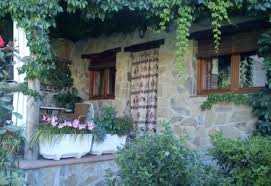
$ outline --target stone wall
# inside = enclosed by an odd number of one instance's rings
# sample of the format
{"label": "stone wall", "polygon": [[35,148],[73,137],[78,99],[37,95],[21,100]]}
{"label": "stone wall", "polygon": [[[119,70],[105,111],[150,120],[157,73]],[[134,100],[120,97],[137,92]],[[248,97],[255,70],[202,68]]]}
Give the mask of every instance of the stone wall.
{"label": "stone wall", "polygon": [[86,163],[66,165],[49,167],[47,168],[32,169],[28,170],[24,170],[26,184],[24,185],[28,186],[101,186],[106,185],[105,174],[107,173],[104,171],[110,169],[115,172],[118,168],[113,159],[109,161],[103,161],[92,163]]}
{"label": "stone wall", "polygon": [[139,38],[137,32],[129,34],[115,34],[109,37],[91,38],[87,40],[83,40],[76,43],[72,55],[72,64],[71,69],[74,79],[75,85],[78,89],[81,96],[85,98],[86,102],[92,102],[96,109],[106,106],[114,106],[119,113],[129,112],[130,98],[130,83],[128,80],[128,73],[131,69],[130,53],[121,51],[117,54],[116,75],[116,91],[114,100],[102,100],[94,101],[88,100],[89,81],[87,69],[89,61],[80,59],[82,54],[98,53],[106,50],[118,47],[124,47],[149,41],[165,38],[165,44],[161,46],[159,59],[158,92],[158,119],[159,123],[158,130],[160,129],[163,122],[168,122],[173,128],[177,136],[183,135],[184,131],[191,137],[191,145],[196,148],[206,148],[210,146],[209,138],[209,134],[217,130],[222,131],[226,136],[233,137],[244,137],[249,135],[253,131],[255,119],[250,113],[250,109],[244,106],[226,105],[220,104],[216,105],[209,111],[201,111],[200,106],[207,97],[196,96],[196,66],[197,42],[190,40],[190,45],[184,59],[185,67],[184,73],[179,78],[179,72],[176,66],[176,57],[175,53],[176,49],[176,39],[174,32],[157,34],[148,31],[143,39]]}

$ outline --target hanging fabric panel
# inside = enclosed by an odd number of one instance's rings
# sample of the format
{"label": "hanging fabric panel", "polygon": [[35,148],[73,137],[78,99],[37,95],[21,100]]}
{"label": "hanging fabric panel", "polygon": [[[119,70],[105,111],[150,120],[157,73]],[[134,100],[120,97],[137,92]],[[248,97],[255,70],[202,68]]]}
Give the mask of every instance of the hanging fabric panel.
{"label": "hanging fabric panel", "polygon": [[159,48],[152,49],[138,52],[132,53],[132,65],[131,88],[131,113],[134,120],[137,126],[142,130],[150,132],[156,132],[157,116],[157,92],[158,70]]}

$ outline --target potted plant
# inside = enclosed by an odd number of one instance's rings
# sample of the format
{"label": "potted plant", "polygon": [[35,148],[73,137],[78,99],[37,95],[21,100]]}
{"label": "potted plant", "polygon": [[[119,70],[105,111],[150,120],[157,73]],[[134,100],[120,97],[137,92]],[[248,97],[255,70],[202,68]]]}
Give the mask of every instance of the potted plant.
{"label": "potted plant", "polygon": [[9,120],[4,123],[0,123],[0,135],[0,185],[21,185],[23,180],[23,178],[17,166],[16,162],[21,154],[20,151],[24,143],[24,138],[22,134],[22,129],[14,125],[12,121],[10,120]]}
{"label": "potted plant", "polygon": [[66,158],[71,157],[80,158],[86,154],[90,152],[91,147],[92,143],[93,135],[95,132],[95,124],[91,121],[86,123],[82,123],[78,120],[66,121],[61,122],[56,116],[51,117],[43,116],[42,120],[43,122],[39,127],[34,133],[31,140],[33,142],[39,142],[39,151],[42,156],[47,159],[51,159],[58,160],[61,158]]}
{"label": "potted plant", "polygon": [[78,103],[82,102],[84,100],[81,97],[77,96],[78,92],[76,88],[72,88],[71,90],[68,90],[68,92],[60,93],[56,95],[54,95],[54,99],[56,103],[56,106],[65,108],[66,110],[66,112],[73,112],[75,107],[75,104]]}
{"label": "potted plant", "polygon": [[107,153],[113,153],[117,151],[117,147],[120,147],[124,145],[126,141],[127,137],[132,129],[133,129],[133,121],[130,117],[126,116],[118,117],[117,118],[116,113],[113,108],[103,108],[100,113],[100,117],[96,117],[94,120],[97,126],[101,127],[102,128],[106,131],[106,135],[103,141],[102,142],[100,141],[94,140],[93,145],[91,151],[92,154],[96,154],[99,155]]}

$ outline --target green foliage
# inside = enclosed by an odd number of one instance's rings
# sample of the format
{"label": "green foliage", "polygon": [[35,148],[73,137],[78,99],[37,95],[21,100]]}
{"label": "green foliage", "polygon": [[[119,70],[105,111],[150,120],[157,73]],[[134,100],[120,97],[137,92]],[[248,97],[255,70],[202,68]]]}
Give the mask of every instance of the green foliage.
{"label": "green foliage", "polygon": [[41,98],[42,96],[40,93],[28,88],[28,87],[27,83],[21,83],[20,85],[19,83],[18,90],[18,91],[24,94],[25,95],[26,95],[36,98]]}
{"label": "green foliage", "polygon": [[228,139],[224,138],[221,134],[214,134],[211,139],[214,147],[210,150],[210,154],[212,155],[224,172],[224,175],[230,179],[231,179],[231,185],[255,185],[260,186],[267,185],[271,185],[271,148],[270,137],[262,137],[258,136],[243,140],[241,139]]}
{"label": "green foliage", "polygon": [[[48,35],[50,26],[54,26],[54,19],[57,14],[63,11],[63,9],[60,5],[60,0],[50,0],[45,3],[42,1],[14,0],[9,1],[0,1],[0,13],[3,17],[5,14],[9,14],[17,24],[25,30],[29,48],[30,48],[31,55],[26,61],[27,63],[22,67],[21,72],[25,72],[28,79],[32,79],[36,78],[43,79],[43,72],[51,68],[47,61],[50,61],[52,58],[52,54]],[[67,0],[65,1],[69,11],[74,11],[78,8],[84,8],[86,4],[86,1]]]}
{"label": "green foliage", "polygon": [[[268,0],[248,0],[248,3],[244,5],[247,5],[247,9],[255,15],[266,16],[270,16],[271,8],[271,2]],[[245,0],[241,0],[243,1]]]}
{"label": "green foliage", "polygon": [[[53,58],[48,35],[51,27],[55,26],[55,17],[65,11],[69,13],[74,13],[79,9],[81,14],[84,19],[99,19],[103,20],[121,11],[126,10],[137,12],[138,11],[146,15],[146,19],[152,19],[157,21],[147,21],[150,25],[145,24],[141,26],[147,26],[160,27],[161,30],[165,30],[171,23],[177,23],[177,57],[183,55],[187,47],[188,42],[189,30],[192,20],[199,18],[208,10],[211,12],[212,23],[214,36],[215,48],[218,51],[221,34],[221,27],[224,22],[229,20],[228,12],[245,8],[249,10],[247,13],[251,15],[257,14],[263,17],[270,16],[270,4],[269,0],[262,0],[258,1],[252,0],[236,0],[232,1],[228,0],[198,0],[192,1],[182,0],[178,1],[166,0],[141,0],[137,1],[125,0],[114,1],[116,0],[99,1],[79,0],[50,0],[45,3],[43,1],[13,0],[0,2],[0,16],[4,16],[8,14],[26,31],[28,41],[28,45],[31,51],[31,55],[28,59],[24,67],[22,67],[21,72],[26,72],[27,78],[32,79],[37,77],[40,79],[47,79],[44,73],[54,67],[48,62]],[[177,63],[182,71],[183,69],[183,64]],[[155,23],[159,21],[158,25]]]}
{"label": "green foliage", "polygon": [[264,89],[266,90],[262,90],[259,94],[253,95],[249,102],[249,104],[252,109],[252,111],[257,118],[256,127],[256,133],[259,134],[266,136],[267,135],[271,135],[271,99],[270,95],[271,91],[270,89]]}
{"label": "green foliage", "polygon": [[54,95],[54,100],[56,101],[56,105],[59,107],[64,107],[62,108],[70,109],[74,110],[76,102],[77,103],[79,103],[83,101],[84,100],[80,97],[76,95],[78,95],[78,90],[77,92],[76,88],[72,88],[71,90],[68,90],[68,92],[62,93],[60,93],[56,95]]}
{"label": "green foliage", "polygon": [[193,11],[192,13],[192,8],[188,6],[183,6],[179,8],[178,13],[179,18],[177,19],[177,23],[176,36],[177,40],[176,45],[177,49],[176,53],[177,57],[177,64],[180,76],[180,77],[184,77],[182,76],[185,72],[185,66],[183,60],[185,53],[188,48],[188,38],[190,35],[190,29],[192,21],[193,16],[192,18]]}
{"label": "green foliage", "polygon": [[270,54],[271,48],[271,32],[270,30],[267,32],[262,34],[260,38],[259,39],[258,43],[259,47],[259,53],[261,57],[264,57],[264,64],[267,74],[267,79],[269,88],[271,88],[271,52]]}
{"label": "green foliage", "polygon": [[[266,88],[263,90],[258,94],[253,96],[250,100],[250,105],[252,109],[252,111],[255,115],[257,117],[256,128],[256,132],[257,134],[266,135],[271,135],[271,102],[270,95],[271,89],[270,91],[271,85],[271,36],[271,32],[269,31],[267,32],[262,34],[258,42],[259,46],[259,55],[264,58],[264,65],[266,70],[267,84]],[[268,3],[267,2],[266,6],[269,6]],[[270,7],[269,7],[269,11],[270,11]]]}
{"label": "green foliage", "polygon": [[212,94],[208,95],[208,97],[206,101],[201,105],[201,109],[204,110],[210,110],[214,104],[221,103],[233,103],[237,105],[248,105],[249,101],[249,97],[248,95],[240,94],[227,93],[225,94]]}
{"label": "green foliage", "polygon": [[112,134],[116,134],[120,136],[128,135],[132,130],[133,128],[133,121],[130,117],[126,116],[119,117],[117,116],[115,110],[111,107],[107,107],[109,108],[104,108],[100,110],[99,117],[95,117],[94,119],[94,123],[101,128],[103,128],[107,133]]}
{"label": "green foliage", "polygon": [[36,129],[31,137],[30,143],[45,142],[49,142],[49,143],[61,140],[62,137],[67,134],[72,135],[73,139],[79,138],[79,139],[83,138],[85,134],[92,134],[94,138],[98,141],[103,141],[105,136],[105,131],[101,128],[98,126],[94,124],[92,120],[87,120],[86,123],[80,123],[80,121],[76,119],[71,121],[67,120],[63,121],[63,119],[62,118],[58,119],[57,117],[51,117],[43,116],[43,123]]}
{"label": "green foliage", "polygon": [[198,155],[187,147],[185,140],[179,140],[173,135],[171,130],[167,127],[166,127],[164,132],[160,134],[149,134],[139,135],[133,140],[126,144],[117,154],[117,163],[120,169],[116,176],[109,172],[107,179],[111,185],[125,185],[146,186],[169,185],[215,185],[215,183],[211,174],[201,162]]}
{"label": "green foliage", "polygon": [[2,127],[0,127],[0,179],[0,185],[6,185],[10,184],[13,185],[18,185],[22,182],[21,177],[19,173],[16,169],[14,164],[16,155],[24,141],[24,137],[23,139],[21,132],[21,129],[9,124],[10,125],[5,125]]}
{"label": "green foliage", "polygon": [[8,49],[10,48],[6,48],[7,47],[3,48],[0,48],[0,81],[4,81],[8,80],[9,76],[8,69],[11,65],[11,56],[12,58],[11,53],[12,55],[11,50]]}
{"label": "green foliage", "polygon": [[[9,66],[11,63],[10,56],[11,58],[11,50],[7,47],[3,47],[5,48],[0,48],[0,82],[2,83],[3,87],[4,88],[8,86],[7,82],[8,78],[9,75],[7,70]],[[9,118],[11,114],[13,109],[12,104],[12,95],[9,94],[4,91],[0,90],[0,126],[2,126],[5,120]]]}
{"label": "green foliage", "polygon": [[78,138],[82,138],[84,134],[93,134],[93,131],[87,130],[88,129],[83,130],[75,129],[77,128],[65,127],[61,128],[50,126],[52,125],[46,124],[41,124],[38,128],[33,134],[31,138],[31,143],[42,141],[43,142],[51,142],[59,140],[66,134],[70,134],[74,135],[75,138],[80,137]]}
{"label": "green foliage", "polygon": [[252,59],[248,57],[248,58],[240,63],[240,87],[252,87],[253,81],[253,76],[252,69],[253,61]]}
{"label": "green foliage", "polygon": [[222,24],[226,21],[230,22],[228,15],[228,11],[233,5],[232,1],[230,0],[210,0],[207,2],[207,6],[208,8],[211,12],[212,21],[211,24],[213,28],[213,35],[214,39],[215,49],[218,53],[219,50],[220,43],[221,37],[221,30]]}
{"label": "green foliage", "polygon": [[113,126],[114,133],[115,133],[120,136],[128,135],[132,130],[133,128],[134,123],[131,117],[125,116],[121,116],[123,117],[116,117],[114,123],[114,128]]}
{"label": "green foliage", "polygon": [[6,125],[0,128],[0,141],[1,145],[0,150],[0,160],[1,158],[0,164],[0,168],[3,168],[5,162],[6,162],[10,155],[11,155],[17,152],[18,151],[20,146],[23,142],[23,138],[21,132],[22,132],[20,129],[13,125]]}
{"label": "green foliage", "polygon": [[72,87],[73,83],[73,80],[71,76],[71,72],[69,67],[67,63],[61,62],[57,62],[54,64],[54,68],[50,68],[48,71],[44,71],[43,73],[44,79],[42,79],[42,83],[43,83],[52,87],[56,89],[61,90],[65,88],[69,88]]}

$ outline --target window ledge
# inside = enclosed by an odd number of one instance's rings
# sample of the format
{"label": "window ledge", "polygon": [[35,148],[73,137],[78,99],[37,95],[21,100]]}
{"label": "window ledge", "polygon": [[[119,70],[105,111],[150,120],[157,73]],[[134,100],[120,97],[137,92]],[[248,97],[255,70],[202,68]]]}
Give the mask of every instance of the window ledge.
{"label": "window ledge", "polygon": [[19,168],[24,170],[35,169],[52,167],[59,166],[76,164],[87,163],[92,163],[104,161],[114,160],[116,157],[116,155],[114,154],[108,154],[106,155],[88,155],[79,159],[72,158],[62,159],[58,161],[52,160],[41,159],[37,160],[25,160],[23,159],[19,160]]}

